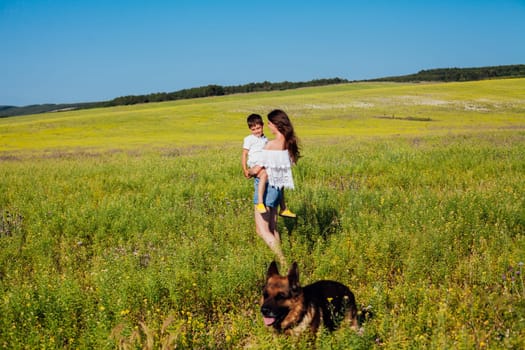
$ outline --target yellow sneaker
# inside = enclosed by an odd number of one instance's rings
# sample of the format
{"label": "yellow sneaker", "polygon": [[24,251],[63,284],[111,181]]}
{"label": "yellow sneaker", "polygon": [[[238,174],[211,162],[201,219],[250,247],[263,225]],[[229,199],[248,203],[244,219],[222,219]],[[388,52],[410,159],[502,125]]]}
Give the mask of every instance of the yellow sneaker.
{"label": "yellow sneaker", "polygon": [[283,217],[294,218],[298,217],[297,216],[296,214],[292,212],[288,209],[287,209],[280,211],[279,215]]}
{"label": "yellow sneaker", "polygon": [[257,211],[261,214],[263,214],[267,212],[265,205],[262,203],[260,203],[256,205],[256,207]]}

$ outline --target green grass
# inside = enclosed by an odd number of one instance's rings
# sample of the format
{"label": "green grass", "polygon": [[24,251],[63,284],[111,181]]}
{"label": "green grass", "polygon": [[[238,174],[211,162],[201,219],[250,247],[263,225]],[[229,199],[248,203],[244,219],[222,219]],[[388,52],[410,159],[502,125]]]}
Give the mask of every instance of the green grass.
{"label": "green grass", "polygon": [[[525,260],[525,98],[524,79],[448,84],[356,84],[135,106],[0,119],[0,336],[1,349],[44,348],[273,348],[368,349],[430,348],[489,349],[523,348],[525,336],[525,295],[523,267]],[[264,327],[257,307],[266,267],[274,257],[254,231],[251,200],[252,183],[242,177],[240,164],[241,138],[248,132],[244,118],[252,111],[265,115],[273,106],[287,109],[302,140],[303,156],[294,171],[297,189],[288,193],[289,206],[300,215],[297,221],[279,220],[285,256],[298,263],[303,284],[329,277],[349,285],[361,306],[371,305],[375,314],[359,336],[346,327],[331,334],[323,332],[316,339],[275,336]]]}

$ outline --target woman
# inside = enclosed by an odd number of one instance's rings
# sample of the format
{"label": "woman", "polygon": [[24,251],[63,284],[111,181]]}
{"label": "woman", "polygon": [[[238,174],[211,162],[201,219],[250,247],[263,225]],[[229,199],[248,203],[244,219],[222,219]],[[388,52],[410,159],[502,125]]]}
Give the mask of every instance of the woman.
{"label": "woman", "polygon": [[[254,210],[256,230],[259,235],[276,255],[282,265],[286,265],[286,261],[282,252],[280,242],[280,236],[277,230],[277,221],[278,213],[277,208],[283,195],[283,188],[294,189],[294,184],[291,169],[292,165],[297,163],[300,153],[298,142],[293,126],[288,116],[284,111],[276,109],[272,111],[268,114],[268,127],[275,138],[267,143],[263,150],[262,161],[268,176],[268,185],[264,194],[264,203],[267,209],[266,213],[260,213],[255,206]],[[258,203],[257,192],[257,184],[256,184],[254,197],[254,203]]]}

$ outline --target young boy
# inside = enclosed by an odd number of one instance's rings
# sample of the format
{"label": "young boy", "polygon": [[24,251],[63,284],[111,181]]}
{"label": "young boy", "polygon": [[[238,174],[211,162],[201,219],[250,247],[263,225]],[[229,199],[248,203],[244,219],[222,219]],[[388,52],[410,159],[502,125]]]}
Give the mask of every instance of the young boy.
{"label": "young boy", "polygon": [[[244,138],[242,158],[242,163],[244,175],[247,178],[256,177],[258,180],[258,191],[256,208],[259,213],[263,214],[267,211],[264,202],[264,193],[266,189],[266,185],[268,178],[266,171],[260,164],[262,151],[268,140],[264,135],[263,130],[264,123],[261,116],[257,114],[251,114],[247,119],[248,126],[251,131],[251,134]],[[296,215],[285,207],[284,192],[280,204],[281,210],[279,216],[295,218]]]}

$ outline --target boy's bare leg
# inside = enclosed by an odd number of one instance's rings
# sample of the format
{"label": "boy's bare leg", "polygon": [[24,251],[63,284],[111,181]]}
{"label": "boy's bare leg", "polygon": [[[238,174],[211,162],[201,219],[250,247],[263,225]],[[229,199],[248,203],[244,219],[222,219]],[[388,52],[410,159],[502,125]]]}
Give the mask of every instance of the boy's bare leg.
{"label": "boy's bare leg", "polygon": [[283,188],[282,190],[280,202],[280,211],[283,211],[287,209],[285,201],[285,189]]}
{"label": "boy's bare leg", "polygon": [[264,204],[264,194],[266,189],[266,185],[268,178],[268,176],[264,168],[260,168],[262,169],[258,172],[257,177],[259,179],[258,188],[258,203],[256,207],[259,212],[261,213],[265,213],[266,211],[266,207]]}

